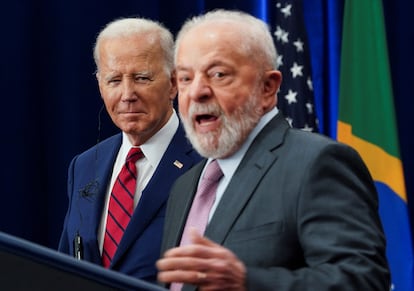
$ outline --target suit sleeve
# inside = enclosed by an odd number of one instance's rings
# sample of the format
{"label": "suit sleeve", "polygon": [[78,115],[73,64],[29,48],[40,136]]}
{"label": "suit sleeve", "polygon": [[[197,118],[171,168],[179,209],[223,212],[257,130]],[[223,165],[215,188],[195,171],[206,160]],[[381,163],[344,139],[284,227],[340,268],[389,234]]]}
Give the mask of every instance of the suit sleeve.
{"label": "suit sleeve", "polygon": [[385,257],[385,240],[378,212],[378,201],[376,190],[369,173],[358,154],[352,149],[341,144],[329,144],[320,151],[310,162],[305,164],[303,180],[297,182],[301,185],[293,207],[287,206],[296,229],[298,240],[303,256],[303,266],[295,269],[274,266],[269,268],[248,267],[247,290],[366,290],[389,290],[390,282],[387,263]]}

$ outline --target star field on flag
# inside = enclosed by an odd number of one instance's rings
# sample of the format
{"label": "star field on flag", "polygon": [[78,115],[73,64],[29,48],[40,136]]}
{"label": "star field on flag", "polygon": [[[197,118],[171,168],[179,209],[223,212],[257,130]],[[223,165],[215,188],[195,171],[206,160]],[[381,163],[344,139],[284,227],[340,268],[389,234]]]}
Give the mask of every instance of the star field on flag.
{"label": "star field on flag", "polygon": [[314,132],[318,132],[318,124],[314,107],[314,95],[311,76],[311,71],[310,60],[301,1],[295,0],[274,0],[272,5],[274,5],[270,19],[274,40],[278,54],[277,65],[282,74],[283,80],[278,95],[278,107],[282,112],[292,127]]}

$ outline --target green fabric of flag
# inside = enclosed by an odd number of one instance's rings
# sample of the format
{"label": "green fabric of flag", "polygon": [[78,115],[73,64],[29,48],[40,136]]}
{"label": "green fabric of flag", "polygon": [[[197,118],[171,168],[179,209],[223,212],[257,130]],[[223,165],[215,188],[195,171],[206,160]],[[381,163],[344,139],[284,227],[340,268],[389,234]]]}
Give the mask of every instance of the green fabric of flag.
{"label": "green fabric of flag", "polygon": [[338,129],[337,136],[339,141],[349,144],[360,153],[376,183],[380,205],[380,214],[387,240],[387,257],[390,265],[392,281],[391,290],[414,290],[413,277],[413,259],[412,242],[406,198],[406,193],[402,163],[400,157],[392,88],[382,5],[381,0],[345,0],[341,55]]}

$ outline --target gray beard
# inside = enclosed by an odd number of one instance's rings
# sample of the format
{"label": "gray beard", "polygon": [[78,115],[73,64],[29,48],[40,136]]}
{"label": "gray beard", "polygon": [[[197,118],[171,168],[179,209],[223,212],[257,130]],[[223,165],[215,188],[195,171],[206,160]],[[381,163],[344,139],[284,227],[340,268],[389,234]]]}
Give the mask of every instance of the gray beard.
{"label": "gray beard", "polygon": [[[240,107],[230,116],[224,115],[218,104],[201,105],[198,103],[191,103],[189,110],[189,118],[185,118],[180,114],[187,137],[193,146],[200,155],[206,158],[225,158],[231,156],[240,148],[247,138],[250,133],[257,124],[263,114],[262,110],[258,105],[258,99],[255,95],[247,99],[250,100]],[[200,134],[196,132],[192,123],[191,118],[195,112],[206,112],[206,108],[208,112],[213,112],[220,118],[223,126],[216,131]]]}

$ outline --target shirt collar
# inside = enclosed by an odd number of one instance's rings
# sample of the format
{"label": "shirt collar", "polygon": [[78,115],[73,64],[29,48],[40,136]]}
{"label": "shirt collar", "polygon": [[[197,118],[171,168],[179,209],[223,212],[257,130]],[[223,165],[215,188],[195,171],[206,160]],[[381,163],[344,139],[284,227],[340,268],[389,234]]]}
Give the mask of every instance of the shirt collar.
{"label": "shirt collar", "polygon": [[[229,157],[224,159],[218,159],[218,162],[223,172],[224,176],[228,178],[232,177],[237,168],[248,149],[253,141],[259,133],[273,117],[277,115],[279,111],[277,107],[274,107],[272,110],[262,116],[257,125],[253,129],[239,150]],[[210,158],[207,164],[212,160]]]}
{"label": "shirt collar", "polygon": [[[173,108],[173,113],[167,123],[155,134],[148,140],[144,144],[140,145],[140,147],[145,157],[153,168],[157,167],[162,157],[174,135],[179,125],[178,117],[175,110]],[[122,136],[122,144],[120,150],[120,156],[121,154],[124,161],[130,148],[133,147],[126,134],[123,131]]]}

